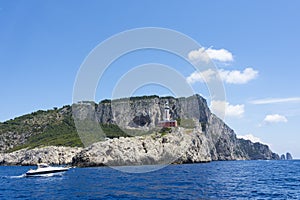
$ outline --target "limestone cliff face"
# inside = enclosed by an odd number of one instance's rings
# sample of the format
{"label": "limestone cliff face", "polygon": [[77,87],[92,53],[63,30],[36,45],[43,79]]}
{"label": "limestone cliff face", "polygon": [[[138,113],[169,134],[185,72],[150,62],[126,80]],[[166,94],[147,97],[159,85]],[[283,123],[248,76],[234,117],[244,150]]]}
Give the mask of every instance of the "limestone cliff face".
{"label": "limestone cliff face", "polygon": [[[186,98],[179,98],[167,97],[161,98],[157,97],[145,98],[122,99],[110,102],[102,102],[96,106],[96,114],[94,118],[98,123],[113,123],[125,129],[135,129],[150,130],[157,127],[159,121],[163,119],[164,106],[166,101],[169,103],[171,118],[178,121],[181,128],[172,130],[173,132],[161,138],[159,137],[148,136],[129,138],[121,138],[97,143],[90,146],[74,157],[72,164],[82,166],[115,165],[127,165],[181,163],[204,162],[215,160],[237,160],[260,159],[279,159],[278,155],[271,152],[268,146],[236,138],[234,131],[230,128],[220,119],[210,112],[205,99],[198,95],[196,95]],[[89,118],[93,118],[90,114],[83,114]],[[187,132],[193,132],[189,135]]]}
{"label": "limestone cliff face", "polygon": [[210,112],[205,99],[199,95],[195,95],[187,98],[177,98],[169,97],[161,98],[157,97],[146,99],[139,98],[135,99],[126,99],[120,100],[110,103],[101,103],[98,105],[96,114],[97,118],[100,123],[114,123],[124,128],[151,128],[156,127],[159,121],[163,118],[164,107],[165,101],[169,102],[171,118],[178,120],[180,127],[198,129],[198,135],[207,137],[206,138],[210,153],[211,160],[219,160],[264,159],[278,159],[278,155],[272,153],[267,146],[260,144],[254,144],[249,141],[245,141],[237,138],[233,130],[229,127],[219,118]]}
{"label": "limestone cliff face", "polygon": [[72,164],[78,166],[98,166],[107,165],[111,166],[134,165],[148,165],[159,164],[182,163],[210,162],[211,160],[208,144],[205,136],[199,134],[195,131],[188,133],[184,130],[180,128],[171,133],[163,136],[156,134],[131,138],[127,138],[113,139],[96,143],[85,149],[75,156]]}
{"label": "limestone cliff face", "polygon": [[208,107],[205,99],[198,95],[196,95],[186,98],[178,98],[168,97],[160,98],[155,96],[147,98],[138,98],[138,97],[127,99],[114,100],[110,102],[100,102],[96,107],[96,117],[99,123],[113,123],[118,125],[124,128],[139,128],[144,129],[157,127],[159,121],[163,120],[164,107],[166,100],[169,104],[170,108],[170,112],[171,118],[176,119],[193,119],[199,122],[207,123],[210,115],[210,111]]}
{"label": "limestone cliff face", "polygon": [[207,131],[206,134],[209,139],[210,143],[211,155],[213,160],[227,160],[242,159],[246,159],[246,157],[245,152],[239,150],[238,146],[239,144],[239,140],[237,139],[235,134],[233,130],[228,127],[224,122],[215,116],[216,115],[211,114],[209,118]]}
{"label": "limestone cliff face", "polygon": [[208,126],[206,134],[207,138],[208,138],[210,147],[212,160],[246,160],[269,159],[274,159],[278,160],[279,156],[271,151],[268,146],[260,143],[252,143],[251,141],[237,138],[233,130],[229,127],[221,120],[213,114],[211,114],[208,122]]}

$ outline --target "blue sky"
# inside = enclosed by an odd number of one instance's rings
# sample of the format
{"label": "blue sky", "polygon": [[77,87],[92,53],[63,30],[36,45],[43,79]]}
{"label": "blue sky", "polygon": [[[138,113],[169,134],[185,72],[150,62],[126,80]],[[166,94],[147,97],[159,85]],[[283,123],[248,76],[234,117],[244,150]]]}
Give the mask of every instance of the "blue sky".
{"label": "blue sky", "polygon": [[[300,119],[299,65],[300,27],[300,2],[295,0],[285,1],[187,1],[90,1],[86,3],[79,1],[0,1],[0,81],[1,87],[0,122],[40,109],[49,109],[72,103],[73,86],[80,66],[91,50],[104,40],[120,32],[135,28],[150,27],[161,27],[176,30],[192,38],[202,45],[204,49],[195,51],[196,58],[204,51],[211,56],[212,60],[221,71],[226,93],[226,102],[222,102],[227,106],[226,122],[234,129],[239,136],[255,137],[259,140],[270,145],[273,150],[280,154],[289,151],[296,157],[300,159],[300,139],[298,123]],[[96,96],[96,100],[110,98],[113,86],[121,76],[133,67],[145,63],[153,62],[166,64],[175,68],[187,78],[193,73],[186,62],[165,52],[147,50],[139,52],[134,52],[124,56],[113,63],[104,80],[105,88],[101,81]],[[217,113],[219,102],[211,102],[203,81],[199,77],[190,82],[195,91],[207,97],[210,105],[214,105]],[[152,94],[151,87],[144,87],[137,94]],[[166,90],[156,88],[155,93],[165,94]]]}

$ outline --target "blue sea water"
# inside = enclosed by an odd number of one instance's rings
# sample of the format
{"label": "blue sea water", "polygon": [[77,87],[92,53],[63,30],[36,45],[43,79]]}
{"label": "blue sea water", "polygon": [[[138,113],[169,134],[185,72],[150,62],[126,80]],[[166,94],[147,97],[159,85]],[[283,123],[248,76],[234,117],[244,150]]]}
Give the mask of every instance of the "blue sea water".
{"label": "blue sea water", "polygon": [[33,167],[20,167],[16,166],[12,167],[4,166],[0,167],[0,199],[300,199],[300,160],[295,160],[291,161],[224,161],[201,164],[171,165],[153,172],[134,174],[126,173],[107,167],[85,168],[75,168],[71,169],[61,176],[41,177],[27,178],[21,175]]}

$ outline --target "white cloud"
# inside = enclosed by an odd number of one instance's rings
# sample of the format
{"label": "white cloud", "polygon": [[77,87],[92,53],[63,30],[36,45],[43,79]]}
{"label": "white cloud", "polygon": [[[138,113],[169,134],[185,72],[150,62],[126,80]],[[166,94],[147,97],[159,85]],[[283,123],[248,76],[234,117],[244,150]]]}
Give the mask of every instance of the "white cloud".
{"label": "white cloud", "polygon": [[213,113],[220,117],[226,115],[224,116],[233,117],[242,117],[244,113],[244,104],[232,105],[225,101],[211,101],[210,109],[211,109]]}
{"label": "white cloud", "polygon": [[251,104],[268,104],[279,103],[294,102],[300,102],[300,97],[292,97],[288,98],[273,98],[261,99],[250,101]]}
{"label": "white cloud", "polygon": [[205,51],[206,51],[204,47],[201,48],[197,50],[194,50],[190,52],[189,51],[188,57],[190,61],[195,62],[202,62],[200,61],[208,63],[210,61],[210,57],[208,55]]}
{"label": "white cloud", "polygon": [[250,81],[251,80],[255,79],[258,75],[258,71],[255,70],[251,68],[246,68],[243,72],[236,70],[231,71],[225,70],[219,70],[219,73],[222,80],[227,83],[234,84],[244,84]]}
{"label": "white cloud", "polygon": [[263,142],[262,143],[261,139],[251,134],[248,134],[243,136],[241,135],[237,135],[237,139],[238,138],[246,140],[249,140],[254,143],[258,142],[263,144],[267,144]]}
{"label": "white cloud", "polygon": [[226,83],[233,84],[244,84],[257,77],[259,72],[251,68],[246,68],[243,72],[235,70],[231,71],[221,69],[218,72],[211,69],[206,70],[201,72],[196,72],[192,73],[189,77],[186,78],[187,82],[191,84],[197,82],[209,82],[214,79],[217,80],[219,78]]}
{"label": "white cloud", "polygon": [[264,122],[267,123],[273,123],[286,122],[288,121],[286,117],[282,115],[276,114],[272,114],[274,115],[268,115],[264,118]]}
{"label": "white cloud", "polygon": [[222,62],[229,62],[233,61],[233,57],[232,53],[225,49],[221,49],[217,50],[216,49],[208,48],[206,51],[206,52],[211,59]]}
{"label": "white cloud", "polygon": [[206,49],[203,47],[202,48],[189,52],[188,57],[190,61],[195,62],[204,62],[208,63],[210,60],[211,59],[216,61],[225,62],[229,62],[233,61],[233,57],[232,53],[225,49],[214,49],[210,48]]}
{"label": "white cloud", "polygon": [[210,69],[200,72],[195,72],[193,73],[186,79],[189,84],[192,84],[196,82],[209,82],[214,78],[216,78],[216,72],[214,70]]}

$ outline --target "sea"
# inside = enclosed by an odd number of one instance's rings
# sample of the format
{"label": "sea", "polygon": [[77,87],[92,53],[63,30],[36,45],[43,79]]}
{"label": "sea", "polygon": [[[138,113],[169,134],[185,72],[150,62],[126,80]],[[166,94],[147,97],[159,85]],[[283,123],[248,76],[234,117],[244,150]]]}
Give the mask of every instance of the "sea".
{"label": "sea", "polygon": [[300,199],[300,160],[267,161],[259,160],[257,161],[219,161],[201,164],[169,165],[158,170],[145,173],[126,173],[116,168],[104,167],[82,168],[73,168],[63,174],[58,176],[38,177],[25,177],[24,173],[35,166],[0,166],[0,199],[69,199]]}

